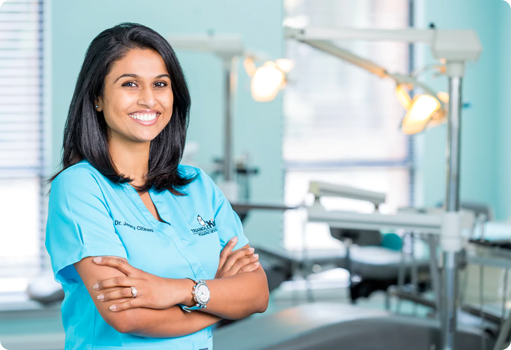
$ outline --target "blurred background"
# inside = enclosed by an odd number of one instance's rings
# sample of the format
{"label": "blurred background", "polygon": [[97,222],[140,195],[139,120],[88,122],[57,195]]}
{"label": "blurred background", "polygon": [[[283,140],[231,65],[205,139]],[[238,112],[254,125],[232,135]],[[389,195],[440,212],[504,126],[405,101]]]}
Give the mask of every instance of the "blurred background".
{"label": "blurred background", "polygon": [[[396,96],[396,81],[381,78],[346,61],[290,37],[285,28],[433,29],[462,29],[476,32],[483,50],[479,58],[467,62],[463,80],[459,198],[462,206],[471,210],[491,239],[511,242],[511,94],[511,6],[502,0],[260,0],[256,2],[227,0],[164,1],[118,0],[101,1],[27,0],[0,1],[0,267],[0,342],[8,349],[63,349],[64,334],[61,322],[59,285],[52,280],[50,260],[44,245],[47,191],[44,181],[59,169],[64,123],[86,49],[96,34],[121,22],[137,22],[150,27],[168,39],[182,65],[192,97],[192,103],[184,162],[202,168],[224,187],[233,207],[243,220],[245,233],[260,255],[272,286],[270,306],[265,315],[253,315],[254,320],[314,302],[327,302],[426,318],[435,313],[425,300],[435,300],[430,274],[422,280],[421,271],[430,269],[431,250],[417,230],[390,227],[377,229],[377,238],[367,243],[363,231],[334,233],[328,223],[308,221],[306,208],[315,201],[310,187],[313,181],[386,194],[384,202],[375,206],[373,202],[346,196],[322,198],[321,204],[326,210],[397,215],[404,208],[441,210],[446,198],[446,143],[448,131],[446,121],[428,125],[415,134],[403,133],[406,110]],[[448,92],[448,81],[442,64],[425,43],[378,40],[334,40],[340,47],[396,73],[413,77],[436,92]],[[508,315],[507,256],[500,265],[467,263],[460,271],[460,292],[466,302],[480,307],[472,316],[487,313],[479,327],[494,342]],[[226,61],[216,51],[180,46],[191,34],[205,38],[231,38],[240,50]],[[258,96],[256,68],[269,68],[266,74],[278,80],[268,95]],[[382,262],[367,262],[367,257],[388,256],[394,269],[386,280],[363,275],[366,268],[382,277]],[[217,332],[227,332],[229,327],[242,327],[245,320],[221,327]],[[227,156],[232,166],[227,180],[224,166]],[[398,295],[406,291],[424,301]],[[495,325],[482,325],[494,315]],[[235,82],[227,90],[227,76]],[[225,130],[230,124],[231,138]]]}

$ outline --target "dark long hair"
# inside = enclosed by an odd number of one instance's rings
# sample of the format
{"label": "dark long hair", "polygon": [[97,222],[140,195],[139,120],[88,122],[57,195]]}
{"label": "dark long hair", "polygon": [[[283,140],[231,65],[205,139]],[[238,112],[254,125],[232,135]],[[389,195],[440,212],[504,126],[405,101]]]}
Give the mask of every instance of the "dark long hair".
{"label": "dark long hair", "polygon": [[62,171],[84,159],[111,181],[117,183],[131,182],[132,179],[117,173],[109,153],[107,137],[107,126],[103,113],[94,109],[94,100],[103,95],[105,78],[110,71],[113,63],[121,59],[132,49],[153,49],[161,55],[170,76],[174,100],[171,120],[157,137],[151,141],[148,170],[145,184],[137,189],[143,193],[153,188],[158,191],[167,189],[175,195],[185,195],[179,190],[194,180],[197,175],[188,178],[179,173],[178,165],[182,158],[185,144],[191,102],[189,92],[181,66],[170,44],[157,32],[141,24],[125,22],[103,31],[92,41],[86,52],[84,61],[79,74],[69,110],[64,132],[62,163],[62,169],[47,181],[52,182]]}

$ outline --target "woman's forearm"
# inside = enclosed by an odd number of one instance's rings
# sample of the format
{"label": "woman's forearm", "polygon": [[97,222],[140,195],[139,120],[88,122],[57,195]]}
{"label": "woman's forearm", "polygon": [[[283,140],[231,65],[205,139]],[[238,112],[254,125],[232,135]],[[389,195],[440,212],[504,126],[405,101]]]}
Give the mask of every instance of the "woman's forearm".
{"label": "woman's forearm", "polygon": [[251,272],[241,273],[231,277],[211,280],[206,281],[211,293],[211,298],[205,309],[201,309],[200,312],[216,315],[222,318],[231,319],[238,319],[246,317],[254,313],[260,313],[266,311],[269,299],[269,293],[266,274],[261,266],[256,270]]}
{"label": "woman's forearm", "polygon": [[174,306],[170,308],[162,310],[144,308],[138,308],[122,311],[120,312],[129,312],[130,326],[125,333],[148,337],[178,337],[194,333],[207,327],[221,320],[221,317],[207,313],[195,312],[188,313],[184,311],[178,306]]}
{"label": "woman's forearm", "polygon": [[[207,327],[217,322],[223,318],[232,319],[238,319],[246,317],[254,313],[265,311],[268,305],[269,293],[266,276],[263,269],[260,267],[255,271],[243,273],[230,277],[211,280],[205,280],[211,292],[211,299],[208,303],[206,308],[189,313],[184,311],[178,306],[173,306],[167,309],[160,310],[145,308],[138,308],[122,311],[128,313],[125,318],[129,319],[127,333],[150,337],[176,337],[191,334]],[[191,297],[193,281],[189,280],[180,280],[190,284],[182,290],[184,294],[183,300],[188,300],[183,303],[191,306],[195,303]]]}

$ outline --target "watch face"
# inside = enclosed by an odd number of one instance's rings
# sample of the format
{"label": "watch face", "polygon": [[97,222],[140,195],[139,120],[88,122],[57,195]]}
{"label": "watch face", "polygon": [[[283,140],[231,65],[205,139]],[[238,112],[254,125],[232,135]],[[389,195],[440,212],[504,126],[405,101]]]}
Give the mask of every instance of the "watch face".
{"label": "watch face", "polygon": [[204,304],[208,302],[210,298],[210,292],[208,286],[205,284],[199,284],[196,289],[195,291],[195,295],[199,303]]}

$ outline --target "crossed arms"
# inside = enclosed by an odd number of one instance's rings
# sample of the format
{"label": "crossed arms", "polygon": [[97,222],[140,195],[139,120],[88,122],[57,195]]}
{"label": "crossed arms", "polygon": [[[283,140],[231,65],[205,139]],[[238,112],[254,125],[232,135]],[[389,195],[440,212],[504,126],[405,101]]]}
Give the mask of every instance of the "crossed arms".
{"label": "crossed arms", "polygon": [[[206,308],[186,313],[177,304],[194,305],[191,293],[194,282],[187,279],[167,279],[152,275],[132,267],[123,259],[115,257],[104,259],[100,265],[92,261],[93,257],[87,257],[74,264],[97,308],[104,320],[119,332],[151,337],[177,337],[194,333],[215,323],[223,318],[232,319],[240,319],[255,313],[265,312],[268,304],[269,294],[265,272],[256,261],[257,255],[253,255],[253,250],[248,245],[234,252],[230,252],[235,244],[229,243],[222,252],[216,279],[206,281],[211,291],[211,299]],[[131,289],[123,285],[134,284],[135,279],[147,281],[141,285],[151,286],[151,290],[146,291],[135,299],[132,298]],[[97,300],[98,295],[103,295],[107,300]],[[98,291],[92,287],[99,282],[100,287]],[[109,308],[114,304],[119,310],[113,311]]]}

